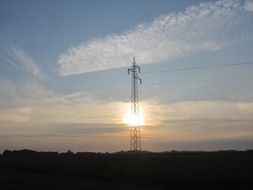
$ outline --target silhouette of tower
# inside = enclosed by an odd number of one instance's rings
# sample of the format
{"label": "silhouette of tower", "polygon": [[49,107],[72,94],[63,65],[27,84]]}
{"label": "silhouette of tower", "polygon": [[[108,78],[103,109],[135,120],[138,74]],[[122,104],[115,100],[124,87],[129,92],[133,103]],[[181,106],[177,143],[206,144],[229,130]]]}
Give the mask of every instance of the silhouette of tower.
{"label": "silhouette of tower", "polygon": [[136,64],[135,59],[135,57],[133,57],[133,62],[131,68],[128,69],[128,75],[131,74],[131,118],[135,121],[131,123],[129,127],[130,135],[130,150],[135,151],[141,151],[141,132],[139,120],[139,109],[138,90],[138,82],[140,82],[140,86],[142,84],[142,80],[139,76],[138,73],[140,73],[140,67]]}

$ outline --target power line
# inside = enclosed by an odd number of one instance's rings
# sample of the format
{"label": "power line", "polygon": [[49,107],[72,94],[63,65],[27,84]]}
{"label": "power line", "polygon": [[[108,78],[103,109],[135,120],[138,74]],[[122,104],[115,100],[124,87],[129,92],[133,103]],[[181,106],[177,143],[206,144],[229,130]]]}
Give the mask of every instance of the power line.
{"label": "power line", "polygon": [[144,84],[145,86],[148,85],[146,86],[153,85],[158,85],[173,84],[188,83],[195,83],[208,82],[219,81],[234,80],[249,79],[253,79],[253,76],[248,76],[244,77],[238,77],[222,78],[210,79],[196,80],[182,81],[166,82],[162,82],[151,84]]}
{"label": "power line", "polygon": [[183,68],[171,69],[163,70],[151,71],[143,72],[143,74],[152,74],[156,73],[171,72],[176,71],[193,70],[197,70],[210,68],[225,67],[237,66],[242,65],[248,65],[253,64],[253,61],[249,61],[251,62],[243,62],[237,63],[223,64],[219,64],[206,66],[202,66],[188,67]]}

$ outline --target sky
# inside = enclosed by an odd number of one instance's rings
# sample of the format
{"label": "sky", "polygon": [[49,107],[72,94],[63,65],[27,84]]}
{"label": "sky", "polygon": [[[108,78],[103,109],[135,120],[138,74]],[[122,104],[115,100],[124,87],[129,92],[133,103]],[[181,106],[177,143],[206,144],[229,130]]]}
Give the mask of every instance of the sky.
{"label": "sky", "polygon": [[167,0],[110,0],[106,1],[88,0],[47,0],[43,1],[23,0],[0,0],[0,151],[7,149],[30,149],[42,151],[76,151],[113,152],[129,149],[129,131],[125,118],[129,111],[131,78],[127,74],[127,69],[131,66],[134,55],[141,70],[140,76],[144,82],[139,88],[140,109],[143,116],[143,124],[141,128],[143,150],[156,151],[185,150],[220,150],[229,149],[244,150],[253,148],[253,42],[253,0],[220,0],[216,1],[200,0],[181,0],[177,1]]}

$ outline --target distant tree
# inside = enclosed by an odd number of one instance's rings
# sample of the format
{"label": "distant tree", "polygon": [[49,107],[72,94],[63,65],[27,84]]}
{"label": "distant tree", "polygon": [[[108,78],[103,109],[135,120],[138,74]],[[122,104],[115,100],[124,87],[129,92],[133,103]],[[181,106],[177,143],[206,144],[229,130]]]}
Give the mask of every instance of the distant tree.
{"label": "distant tree", "polygon": [[12,152],[13,151],[8,150],[4,150],[3,155],[6,156],[10,155]]}
{"label": "distant tree", "polygon": [[74,153],[70,150],[69,150],[65,153],[68,155],[73,155]]}

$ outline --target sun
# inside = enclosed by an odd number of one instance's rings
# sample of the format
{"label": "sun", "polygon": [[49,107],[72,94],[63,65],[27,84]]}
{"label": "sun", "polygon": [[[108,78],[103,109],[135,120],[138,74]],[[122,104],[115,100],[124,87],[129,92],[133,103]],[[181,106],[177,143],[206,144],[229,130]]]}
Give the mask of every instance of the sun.
{"label": "sun", "polygon": [[128,109],[128,111],[125,116],[124,119],[124,123],[128,124],[130,126],[140,126],[144,125],[144,122],[143,113],[140,109],[139,115],[132,114],[130,109],[129,111]]}

